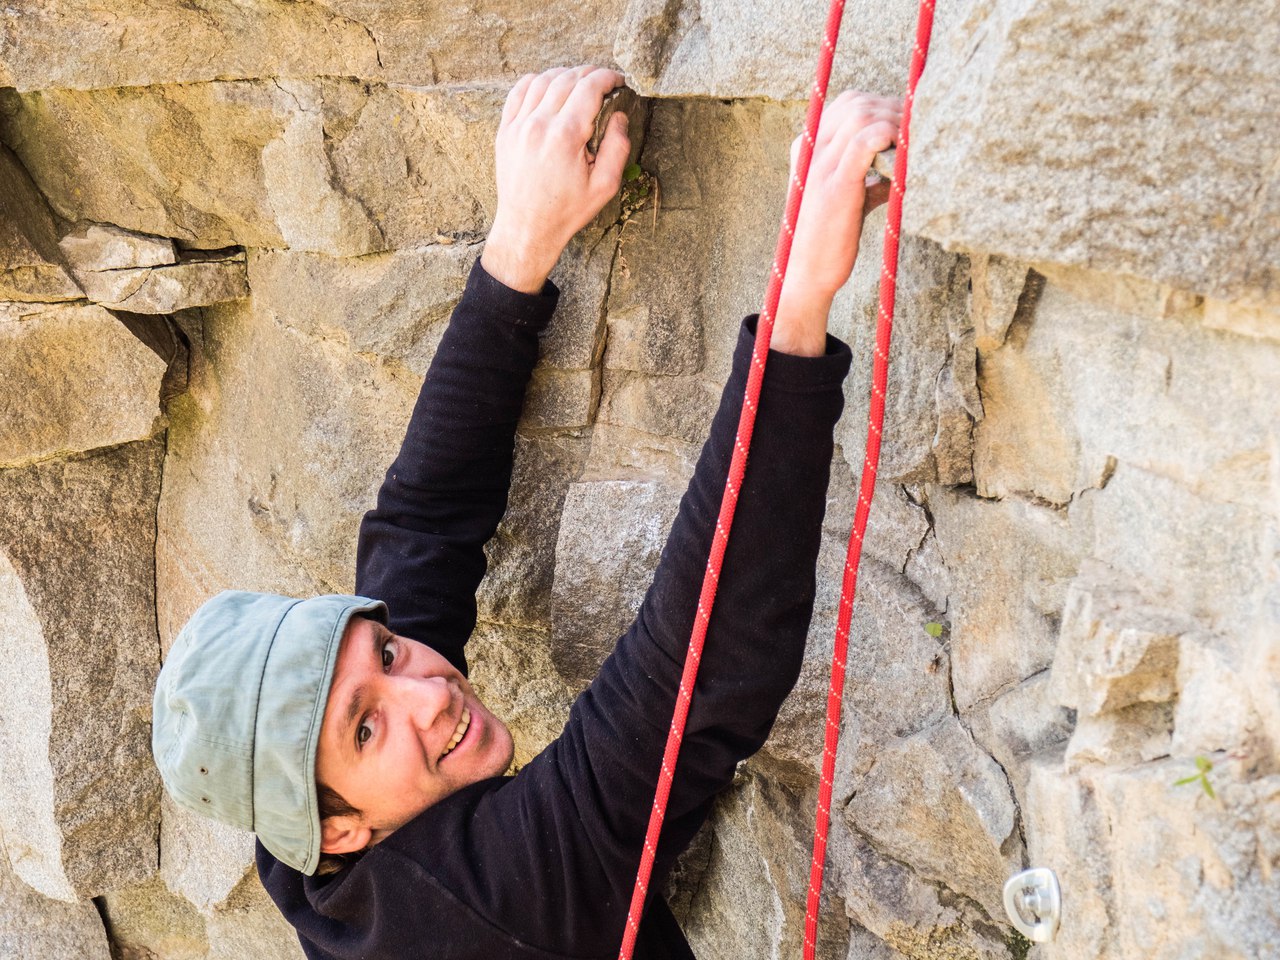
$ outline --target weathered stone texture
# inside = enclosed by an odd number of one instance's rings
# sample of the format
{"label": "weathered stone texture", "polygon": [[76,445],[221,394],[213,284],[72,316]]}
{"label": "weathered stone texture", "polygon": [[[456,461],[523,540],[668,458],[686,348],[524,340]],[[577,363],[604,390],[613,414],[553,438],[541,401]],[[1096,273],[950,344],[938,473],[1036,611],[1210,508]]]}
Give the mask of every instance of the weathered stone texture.
{"label": "weathered stone texture", "polygon": [[17,300],[44,301],[74,300],[80,296],[79,289],[67,271],[58,253],[56,228],[47,204],[12,151],[0,144],[0,297]]}
{"label": "weathered stone texture", "polygon": [[0,471],[0,596],[13,617],[5,626],[10,654],[0,675],[0,751],[7,773],[0,781],[0,817],[10,862],[21,880],[48,896],[66,900],[95,895],[155,872],[160,784],[150,758],[149,703],[159,662],[154,613],[154,539],[163,442],[143,440],[69,459]]}
{"label": "weathered stone texture", "polygon": [[1280,101],[1274,78],[1280,23],[1271,0],[1190,8],[1173,0],[1134,6],[1114,0],[1001,2],[984,0],[966,7],[952,30],[936,31],[914,116],[906,227],[953,248],[975,249],[1144,277],[1226,300],[1275,300],[1280,294],[1280,184],[1274,162]]}
{"label": "weathered stone texture", "polygon": [[[575,483],[569,490],[564,503],[555,555],[556,575],[553,587],[552,616],[554,639],[551,655],[561,674],[572,686],[584,686],[595,676],[617,637],[628,627],[645,595],[678,505],[678,493],[653,482],[619,480]],[[605,540],[611,545],[607,552],[599,549]]]}
{"label": "weathered stone texture", "polygon": [[[779,100],[807,99],[820,47],[821,32],[828,6],[823,0],[806,0],[790,5],[759,4],[733,0],[628,0],[613,53],[631,83],[647,95],[670,97],[768,98]],[[899,91],[904,84],[915,23],[916,4],[898,1],[878,5],[859,0],[846,4],[845,25],[833,67],[831,89],[854,87],[887,95]],[[941,33],[955,16],[940,4],[936,15]]]}
{"label": "weathered stone texture", "polygon": [[1051,665],[1057,634],[1057,619],[1064,603],[1067,585],[1073,576],[1084,549],[1079,532],[1058,512],[1020,500],[993,501],[960,494],[949,488],[930,488],[928,502],[943,561],[951,571],[953,586],[948,610],[955,700],[962,711],[1013,686]]}
{"label": "weathered stone texture", "polygon": [[112,7],[109,19],[89,0],[74,0],[53,10],[27,5],[10,10],[0,42],[0,85],[26,90],[53,88],[83,89],[246,78],[350,76],[420,85],[501,78],[511,82],[521,73],[556,63],[608,63],[619,14],[619,5],[595,0],[570,7],[516,6],[496,0],[473,0],[459,5],[423,5],[409,1],[339,0],[303,5],[277,0],[232,6],[202,3],[190,7],[140,0]]}
{"label": "weathered stone texture", "polygon": [[999,891],[1005,877],[1021,864],[1021,844],[1015,835],[1015,809],[1007,778],[995,762],[980,750],[956,720],[948,720],[879,750],[874,765],[860,781],[845,812],[852,826],[869,838],[881,853],[912,866],[925,878],[942,884],[981,905],[990,917],[1001,915]]}
{"label": "weathered stone texture", "polygon": [[47,958],[75,958],[79,960],[109,960],[112,956],[107,936],[100,917],[92,903],[82,900],[67,903],[51,900],[36,893],[12,872],[7,858],[0,856],[0,956],[14,960],[43,960]]}
{"label": "weathered stone texture", "polygon": [[218,82],[88,91],[54,90],[0,97],[0,135],[17,152],[57,212],[66,219],[115,223],[138,232],[173,237],[190,246],[211,249],[234,245],[295,249],[347,256],[431,242],[438,233],[473,233],[486,227],[494,206],[491,146],[506,90],[488,86],[466,90],[389,88],[336,79]]}
{"label": "weathered stone texture", "polygon": [[1208,776],[1220,800],[1211,800],[1198,783],[1175,786],[1174,781],[1196,771],[1191,763],[1166,760],[1133,769],[1103,770],[1095,774],[1066,775],[1049,762],[1033,769],[1027,819],[1028,841],[1033,860],[1055,864],[1065,889],[1077,895],[1065,898],[1061,936],[1043,952],[1049,958],[1154,956],[1242,958],[1272,956],[1280,930],[1274,887],[1276,865],[1275,776],[1250,779],[1240,763],[1220,758]]}
{"label": "weathered stone texture", "polygon": [[[198,327],[201,364],[193,369],[191,390],[171,405],[169,465],[160,505],[160,533],[157,545],[159,617],[165,648],[198,605],[220,589],[242,586],[297,595],[313,592],[348,592],[352,587],[355,534],[360,517],[372,505],[382,469],[368,470],[368,464],[389,464],[394,457],[421,380],[398,357],[352,351],[326,327],[289,325],[293,310],[307,302],[282,285],[254,300],[206,310]],[[350,278],[369,291],[366,318],[393,307],[395,285],[378,286],[377,270]],[[278,288],[280,300],[268,294]]]}
{"label": "weathered stone texture", "polygon": [[[798,954],[803,944],[806,893],[809,879],[807,848],[810,838],[804,826],[813,802],[812,795],[779,781],[767,768],[744,776],[719,800],[708,857],[690,905],[685,930],[698,957],[723,958],[746,955],[786,956]],[[819,934],[815,955],[823,960],[844,960],[849,925],[838,900],[827,900],[823,905],[827,920]]]}
{"label": "weathered stone texture", "polygon": [[144,439],[154,434],[159,408],[160,385],[166,365],[113,316],[99,307],[82,304],[24,305],[0,302],[0,410],[0,470],[74,453]]}

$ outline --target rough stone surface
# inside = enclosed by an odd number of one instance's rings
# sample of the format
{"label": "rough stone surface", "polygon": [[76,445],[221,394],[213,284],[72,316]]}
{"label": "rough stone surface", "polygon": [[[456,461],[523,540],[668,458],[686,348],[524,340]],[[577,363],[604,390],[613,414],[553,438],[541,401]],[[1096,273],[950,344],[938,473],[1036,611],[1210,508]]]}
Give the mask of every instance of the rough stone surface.
{"label": "rough stone surface", "polygon": [[1019,500],[992,501],[958,493],[948,488],[930,487],[928,501],[943,562],[952,570],[953,586],[949,616],[955,700],[962,712],[981,700],[998,694],[1046,668],[1052,662],[1059,618],[1067,587],[1079,563],[1080,535],[1059,512]]}
{"label": "rough stone surface", "polygon": [[1151,956],[1244,958],[1270,956],[1280,932],[1274,889],[1276,862],[1274,803],[1278,786],[1275,777],[1253,777],[1245,765],[1219,757],[1209,775],[1219,800],[1211,800],[1198,783],[1175,786],[1174,781],[1196,770],[1192,764],[1168,759],[1134,768],[1103,769],[1087,774],[1065,774],[1052,762],[1037,765],[1033,771],[1027,828],[1031,860],[1055,865],[1064,888],[1075,893],[1065,898],[1061,935],[1043,952],[1050,958]]}
{"label": "rough stone surface", "polygon": [[7,859],[0,856],[0,956],[14,960],[40,960],[44,958],[74,958],[86,960],[109,960],[112,956],[107,936],[100,917],[93,904],[83,900],[66,903],[42,897],[21,881],[11,870]]}
{"label": "rough stone surface", "polygon": [[99,307],[80,304],[28,306],[0,303],[0,418],[0,469],[147,438],[155,431],[164,363],[110,314]]}
{"label": "rough stone surface", "polygon": [[999,892],[1005,876],[1020,864],[1021,844],[1015,834],[1015,806],[1008,781],[999,766],[976,746],[968,733],[951,718],[879,750],[874,766],[862,777],[845,812],[852,826],[871,840],[878,850],[898,861],[910,863],[925,878],[935,881],[980,904],[990,917],[1002,914]]}
{"label": "rough stone surface", "polygon": [[0,817],[10,863],[22,880],[45,895],[69,901],[147,877],[156,870],[160,783],[150,758],[149,705],[159,662],[154,613],[154,538],[163,442],[143,441],[92,452],[81,457],[0,471],[0,595],[14,617],[5,666],[0,675],[0,751],[7,772],[0,784]]}
{"label": "rough stone surface", "polygon": [[445,239],[478,237],[488,225],[496,205],[492,145],[506,93],[506,84],[457,87],[388,87],[335,78],[308,80],[254,80],[83,91],[59,90],[21,95],[0,90],[0,135],[19,155],[58,214],[70,220],[108,221],[137,232],[172,237],[190,247],[210,249],[239,245],[352,256],[415,247]]}
{"label": "rough stone surface", "polygon": [[37,301],[77,300],[80,290],[67,271],[58,254],[56,228],[47,204],[12,151],[0,144],[0,298]]}
{"label": "rough stone surface", "polygon": [[125,958],[165,957],[174,960],[204,960],[208,953],[206,921],[191,903],[169,891],[158,875],[145,882],[104,896],[104,915],[111,928],[112,942]]}
{"label": "rough stone surface", "polygon": [[169,314],[181,310],[245,298],[249,294],[243,257],[236,259],[203,260],[162,266],[104,271],[77,272],[77,277],[88,298],[108,309],[143,314]]}
{"label": "rough stone surface", "polygon": [[173,803],[166,795],[162,802],[160,840],[160,876],[168,890],[192,904],[206,916],[226,901],[248,874],[253,873],[254,840],[251,834],[210,819],[196,816]]}
{"label": "rough stone surface", "polygon": [[[584,687],[595,675],[616,640],[633,619],[646,592],[678,505],[678,493],[653,482],[619,480],[575,483],[565,498],[556,550],[556,574],[552,596],[553,659],[567,683]],[[602,536],[611,543],[607,553],[599,550]]]}
{"label": "rough stone surface", "polygon": [[[807,0],[786,6],[748,4],[735,0],[628,0],[613,52],[631,83],[647,95],[733,98],[764,97],[780,100],[806,99],[813,78],[827,6],[820,0]],[[914,36],[916,5],[902,1],[875,5],[864,1],[846,4],[846,23],[852,26],[843,31],[831,78],[832,90],[854,87],[887,95],[897,93],[905,84],[910,44]],[[944,31],[953,18],[944,7],[937,12],[938,32]],[[851,25],[874,23],[875,30],[858,29]]]}
{"label": "rough stone surface", "polygon": [[59,240],[59,248],[72,265],[81,270],[99,271],[173,264],[178,260],[174,242],[167,238],[134,233],[109,224],[102,224],[89,222],[78,226]]}
{"label": "rough stone surface", "polygon": [[608,62],[618,19],[618,5],[598,1],[566,8],[520,7],[494,0],[426,8],[408,1],[339,0],[301,6],[281,0],[238,6],[177,7],[152,0],[137,0],[112,9],[114,17],[104,22],[100,10],[87,0],[75,0],[52,11],[19,7],[9,14],[0,48],[0,85],[26,90],[53,88],[84,89],[245,78],[350,76],[422,85],[502,77],[511,83],[521,73],[555,63]]}
{"label": "rough stone surface", "polygon": [[1068,590],[1053,668],[1054,692],[1059,703],[1089,717],[1143,703],[1163,703],[1173,700],[1177,693],[1180,635],[1188,629],[1186,624],[1178,622],[1159,607],[1144,603],[1142,598],[1114,587],[1115,576],[1105,569],[1088,568]]}
{"label": "rough stone surface", "polygon": [[[872,940],[870,957],[907,957],[913,960],[932,960],[939,957],[969,960],[1004,960],[1011,955],[1006,933],[988,918],[980,906],[919,875],[911,866],[883,853],[864,836],[849,829],[846,818],[833,818],[829,862],[834,881],[845,899],[847,915],[879,941]],[[861,960],[862,955],[854,952],[865,940],[851,937],[849,957]]]}
{"label": "rough stone surface", "polygon": [[[972,394],[974,348],[965,308],[965,292],[968,279],[967,262],[927,242],[909,239],[902,245],[894,336],[891,346],[891,374],[885,406],[884,438],[878,477],[902,483],[918,483],[938,479],[945,483],[963,483],[972,479],[972,420],[981,417],[981,405],[970,401],[966,410],[966,394]],[[856,356],[867,356],[874,350],[882,247],[883,210],[868,218],[866,235],[849,289],[860,308],[845,335]],[[846,413],[837,435],[852,469],[861,473],[871,386],[871,366],[856,363],[846,385]]]}
{"label": "rough stone surface", "polygon": [[392,462],[421,381],[397,358],[349,351],[342,343],[275,318],[286,309],[271,298],[256,298],[206,310],[198,329],[201,364],[193,365],[191,389],[171,405],[167,476],[160,502],[157,556],[159,620],[165,649],[200,603],[223,588],[248,587],[298,596],[318,592],[349,592],[353,587],[353,552],[359,518],[372,504],[383,469],[367,466]]}
{"label": "rough stone surface", "polygon": [[952,30],[936,31],[913,119],[913,151],[905,226],[947,245],[1137,275],[1227,300],[1280,297],[1280,184],[1274,164],[1279,95],[1271,82],[1280,28],[1270,0],[1191,9],[1171,0],[1136,7],[1116,0],[1003,2],[984,0],[968,6]]}
{"label": "rough stone surface", "polygon": [[[798,792],[764,770],[743,777],[720,800],[707,862],[689,907],[691,916],[684,926],[696,955],[717,958],[750,955],[793,956],[802,949],[808,879],[808,833],[802,826],[813,799],[807,792]],[[823,903],[827,922],[820,931],[815,955],[826,960],[844,958],[849,926],[838,901]]]}

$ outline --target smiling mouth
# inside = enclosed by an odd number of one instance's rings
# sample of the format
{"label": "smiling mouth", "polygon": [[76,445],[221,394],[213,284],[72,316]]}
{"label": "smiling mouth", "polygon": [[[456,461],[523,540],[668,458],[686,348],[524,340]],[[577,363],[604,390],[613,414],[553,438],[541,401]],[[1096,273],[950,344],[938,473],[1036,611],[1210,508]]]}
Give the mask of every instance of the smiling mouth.
{"label": "smiling mouth", "polygon": [[441,759],[451,753],[464,737],[469,728],[471,720],[471,715],[470,710],[464,707],[459,721],[445,749],[441,755]]}

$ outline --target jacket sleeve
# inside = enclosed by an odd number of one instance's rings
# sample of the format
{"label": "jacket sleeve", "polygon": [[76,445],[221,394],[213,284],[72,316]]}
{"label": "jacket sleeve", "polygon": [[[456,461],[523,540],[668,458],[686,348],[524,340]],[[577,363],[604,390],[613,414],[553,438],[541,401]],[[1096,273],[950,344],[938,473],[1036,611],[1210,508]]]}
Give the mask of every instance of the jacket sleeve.
{"label": "jacket sleeve", "polygon": [[477,620],[475,592],[487,566],[483,546],[495,531],[506,507],[513,465],[514,436],[528,381],[538,355],[538,334],[551,319],[560,293],[550,281],[536,296],[513,291],[487,274],[477,260],[426,376],[401,447],[379,490],[376,506],[362,519],[357,550],[356,591],[387,603],[392,631],[430,645],[466,673],[464,646]]}
{"label": "jacket sleeve", "polygon": [[[576,701],[562,735],[503,787],[484,795],[457,839],[468,847],[466,862],[505,863],[501,875],[520,889],[499,894],[506,881],[461,870],[442,879],[471,903],[491,905],[497,923],[517,896],[556,906],[556,910],[524,912],[516,937],[579,956],[606,955],[618,948],[735,438],[754,338],[754,317],[744,324],[721,403],[641,610],[587,690]],[[655,888],[706,817],[715,794],[731,782],[737,764],[760,748],[799,672],[814,601],[816,564],[833,450],[832,432],[843,405],[842,383],[851,362],[847,346],[829,338],[826,357],[808,358],[770,354],[751,449],[675,777],[651,889]],[[495,847],[493,837],[507,838],[508,847]]]}

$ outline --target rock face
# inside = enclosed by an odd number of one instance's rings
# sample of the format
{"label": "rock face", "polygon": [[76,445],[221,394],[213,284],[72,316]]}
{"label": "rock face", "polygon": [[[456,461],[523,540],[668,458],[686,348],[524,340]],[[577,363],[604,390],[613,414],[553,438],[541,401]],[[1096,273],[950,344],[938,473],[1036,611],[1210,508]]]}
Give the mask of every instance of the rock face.
{"label": "rock face", "polygon": [[[255,879],[252,836],[187,814],[162,798],[149,755],[151,688],[165,649],[200,602],[227,586],[299,594],[351,590],[355,540],[496,209],[492,142],[507,89],[524,72],[582,60],[615,65],[643,95],[630,124],[640,178],[573,241],[553,276],[563,293],[523,410],[508,515],[491,543],[470,655],[476,689],[513,728],[519,769],[559,733],[573,701],[640,604],[719,398],[742,323],[762,299],[825,5],[673,0],[541,4],[368,2],[99,5],[70,1],[7,7],[0,25],[0,672],[0,956],[188,960],[298,959],[301,949]],[[1280,853],[1280,227],[1276,163],[1280,24],[1272,5],[981,0],[940,6],[915,116],[882,456],[853,621],[817,954],[824,959],[1252,960],[1277,956]],[[699,957],[779,956],[800,950],[838,591],[863,457],[884,214],[873,212],[829,326],[855,353],[834,460],[808,653],[795,692],[682,861],[666,892]],[[849,3],[832,86],[900,91],[910,54],[914,3]],[[1064,922],[1055,942],[1030,948],[1006,921],[1002,881],[1026,866],[1052,866],[1064,886]]]}
{"label": "rock face", "polygon": [[[1276,302],[1280,290],[1276,252],[1280,241],[1280,195],[1273,159],[1280,93],[1266,79],[1273,71],[1280,30],[1269,0],[1193,11],[1171,0],[1137,7],[1112,0],[1006,2],[985,0],[968,6],[962,22],[936,36],[928,78],[921,84],[914,141],[920,160],[912,166],[907,226],[950,247],[961,247],[1144,277],[1222,299]],[[1230,56],[1203,56],[1209,49],[1233,51]]]}

